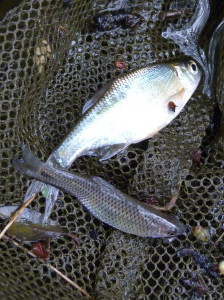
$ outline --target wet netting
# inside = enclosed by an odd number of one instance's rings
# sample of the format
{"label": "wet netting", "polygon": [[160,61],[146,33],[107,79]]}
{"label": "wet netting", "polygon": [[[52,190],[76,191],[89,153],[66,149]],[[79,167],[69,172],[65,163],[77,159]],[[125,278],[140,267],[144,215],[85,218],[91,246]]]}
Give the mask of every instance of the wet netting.
{"label": "wet netting", "polygon": [[[172,213],[178,216],[188,227],[187,233],[172,240],[163,239],[141,238],[122,233],[102,223],[93,217],[71,196],[61,192],[51,216],[64,228],[77,235],[81,242],[78,247],[69,237],[62,237],[51,241],[49,263],[75,282],[96,299],[223,299],[223,276],[209,276],[208,264],[199,263],[194,255],[179,255],[181,249],[190,248],[207,257],[215,267],[223,258],[224,244],[222,239],[217,242],[224,229],[223,200],[223,139],[219,124],[224,110],[224,46],[223,39],[219,45],[217,74],[215,80],[215,99],[209,99],[201,93],[201,85],[178,117],[166,128],[153,138],[128,147],[124,152],[104,162],[99,162],[96,157],[79,157],[72,167],[71,171],[100,176],[124,192],[143,201],[156,201],[161,205],[166,204],[181,180],[180,196]],[[112,0],[66,0],[24,0],[10,10],[0,21],[0,88],[1,92],[0,107],[0,205],[20,205],[31,181],[16,172],[11,164],[12,157],[21,157],[20,144],[26,144],[40,159],[44,161],[79,119],[84,103],[112,78],[154,62],[180,60],[185,57],[177,45],[160,35],[171,23],[178,29],[188,22],[196,9],[197,1],[185,0],[160,1],[156,0]],[[48,267],[17,247],[10,241],[2,239],[0,243],[0,299],[86,299],[83,295]],[[206,242],[195,237],[191,230],[198,225],[208,229],[210,236]],[[39,212],[44,212],[45,200],[40,195],[29,207]],[[220,12],[218,1],[214,1],[210,22],[215,26]],[[118,69],[116,62],[125,62],[126,68]]]}

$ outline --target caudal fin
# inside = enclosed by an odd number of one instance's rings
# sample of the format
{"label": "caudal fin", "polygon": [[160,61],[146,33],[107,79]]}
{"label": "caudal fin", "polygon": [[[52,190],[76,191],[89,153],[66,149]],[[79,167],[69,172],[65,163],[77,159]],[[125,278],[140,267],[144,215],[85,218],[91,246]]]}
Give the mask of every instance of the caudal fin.
{"label": "caudal fin", "polygon": [[41,194],[45,197],[46,203],[44,216],[43,223],[46,223],[53,209],[55,202],[56,201],[58,197],[59,191],[58,189],[54,187],[41,182],[36,180],[33,180],[26,193],[24,197],[24,202],[28,200],[30,197],[36,193],[43,193]]}
{"label": "caudal fin", "polygon": [[[29,187],[24,197],[24,202],[25,202],[31,197],[35,194],[42,193],[46,200],[46,205],[44,217],[43,222],[44,223],[47,221],[50,215],[53,208],[54,204],[57,199],[59,191],[57,188],[51,186],[36,180],[34,180]],[[41,167],[45,164],[42,162],[36,157],[23,145],[21,148],[22,148],[22,160],[15,158],[12,162],[15,168],[21,173],[35,178],[37,173],[41,171]]]}
{"label": "caudal fin", "polygon": [[21,146],[22,150],[22,160],[17,158],[13,159],[12,163],[13,165],[20,173],[25,174],[29,176],[36,177],[32,175],[34,175],[39,172],[41,168],[43,165],[43,163],[36,157],[23,145]]}

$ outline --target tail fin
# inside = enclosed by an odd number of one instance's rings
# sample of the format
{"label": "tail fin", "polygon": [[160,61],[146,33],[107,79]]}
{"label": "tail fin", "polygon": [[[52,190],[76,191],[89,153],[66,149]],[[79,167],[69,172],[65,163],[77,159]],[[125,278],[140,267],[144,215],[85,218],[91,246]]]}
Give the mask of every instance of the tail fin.
{"label": "tail fin", "polygon": [[48,220],[53,209],[55,203],[58,197],[59,191],[58,189],[54,187],[41,182],[36,180],[33,180],[26,193],[24,197],[24,202],[25,202],[33,195],[37,193],[42,193],[45,198],[46,203],[44,215],[43,223],[47,223]]}
{"label": "tail fin", "polygon": [[43,165],[43,163],[36,157],[23,145],[21,146],[22,150],[22,157],[23,159],[21,160],[17,158],[13,159],[12,163],[13,165],[20,173],[25,174],[29,176],[32,176],[33,173],[38,173]]}
{"label": "tail fin", "polygon": [[[59,191],[57,188],[51,186],[36,180],[33,180],[33,181],[29,187],[24,197],[24,202],[25,202],[32,196],[37,193],[37,194],[41,192],[46,199],[46,205],[43,223],[47,222],[53,208],[54,204],[57,199]],[[43,163],[37,158],[23,145],[21,148],[22,148],[22,154],[23,160],[17,159],[13,159],[12,163],[17,170],[23,174],[30,176],[32,176],[40,171],[40,170],[44,163]]]}

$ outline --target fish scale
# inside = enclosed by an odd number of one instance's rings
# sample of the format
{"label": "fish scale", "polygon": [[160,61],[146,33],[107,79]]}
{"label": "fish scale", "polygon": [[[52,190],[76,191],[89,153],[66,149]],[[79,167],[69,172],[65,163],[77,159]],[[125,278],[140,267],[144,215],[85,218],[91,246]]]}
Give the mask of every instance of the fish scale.
{"label": "fish scale", "polygon": [[23,160],[15,159],[13,160],[13,164],[18,171],[48,184],[50,184],[67,192],[75,196],[90,213],[98,219],[103,222],[126,233],[132,234],[144,237],[169,237],[185,233],[185,226],[176,217],[162,213],[151,207],[123,193],[99,177],[79,175],[80,174],[73,174],[44,164],[31,154],[27,148],[23,147]]}
{"label": "fish scale", "polygon": [[[177,77],[174,66],[167,64],[162,64],[143,68],[120,78],[116,79],[110,88],[100,100],[91,108],[86,113],[64,141],[54,152],[52,156],[62,167],[66,167],[72,163],[78,156],[86,154],[89,150],[93,150],[105,146],[123,143],[127,146],[131,143],[139,141],[154,135],[156,130],[154,124],[161,123],[161,128],[168,124],[163,118],[163,113],[165,116],[169,114],[166,104],[166,100],[184,88],[184,83]],[[157,122],[150,123],[148,119],[154,115],[161,116]],[[108,134],[112,128],[118,129],[112,131],[112,137],[108,141]],[[169,119],[169,123],[173,118],[172,114]],[[132,125],[135,117],[134,126]]]}

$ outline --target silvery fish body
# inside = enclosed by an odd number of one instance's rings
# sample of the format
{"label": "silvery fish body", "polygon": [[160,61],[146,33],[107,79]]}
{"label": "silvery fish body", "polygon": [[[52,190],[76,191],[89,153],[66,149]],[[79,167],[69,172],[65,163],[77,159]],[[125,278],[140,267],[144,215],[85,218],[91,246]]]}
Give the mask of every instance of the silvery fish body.
{"label": "silvery fish body", "polygon": [[[194,61],[189,61],[185,63],[169,63],[157,64],[147,67],[142,68],[116,79],[113,82],[109,83],[102,89],[90,100],[85,105],[83,111],[83,115],[78,123],[47,160],[47,164],[68,169],[75,159],[82,155],[89,155],[98,154],[102,160],[107,159],[114,155],[132,143],[136,143],[152,136],[171,122],[181,111],[197,87],[201,76],[201,72]],[[58,190],[52,187],[48,187],[47,193],[45,190],[46,202],[46,220],[50,213],[54,202],[57,198]],[[43,184],[39,182],[33,182],[26,193],[24,202],[33,194],[40,191],[43,187]]]}
{"label": "silvery fish body", "polygon": [[14,159],[13,163],[16,168],[20,172],[61,189],[75,196],[93,216],[119,230],[128,233],[144,237],[169,237],[185,233],[186,228],[178,219],[170,215],[162,213],[137,200],[126,195],[99,177],[89,176],[85,176],[69,173],[44,164],[35,157],[23,146],[23,160]]}
{"label": "silvery fish body", "polygon": [[[109,158],[129,145],[151,137],[168,124],[178,115],[195,90],[199,82],[201,74],[194,61],[187,63],[159,64],[148,67],[142,68],[115,80],[109,84],[84,106],[84,115],[75,127],[56,150],[51,154],[51,160],[55,162],[64,168],[68,168],[78,156],[99,153],[102,160]],[[168,104],[172,101],[175,105],[175,110],[170,110]]]}

